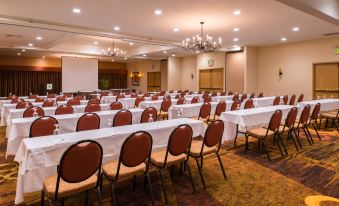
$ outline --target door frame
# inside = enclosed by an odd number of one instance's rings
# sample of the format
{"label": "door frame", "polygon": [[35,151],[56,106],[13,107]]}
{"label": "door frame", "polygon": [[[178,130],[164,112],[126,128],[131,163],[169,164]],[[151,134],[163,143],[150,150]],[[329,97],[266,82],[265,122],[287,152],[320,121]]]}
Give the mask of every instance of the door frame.
{"label": "door frame", "polygon": [[[316,82],[315,77],[316,79],[315,70],[316,65],[323,64],[338,64],[338,68],[339,66],[339,61],[331,61],[329,62],[317,62],[312,64],[312,99],[315,99],[315,80]],[[339,79],[338,81],[338,89],[339,87]]]}

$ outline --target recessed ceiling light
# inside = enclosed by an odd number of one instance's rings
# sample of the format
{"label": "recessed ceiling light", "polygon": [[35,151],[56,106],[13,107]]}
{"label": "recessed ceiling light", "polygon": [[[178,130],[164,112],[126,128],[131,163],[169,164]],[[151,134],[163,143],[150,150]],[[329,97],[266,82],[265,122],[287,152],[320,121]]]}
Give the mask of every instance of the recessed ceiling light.
{"label": "recessed ceiling light", "polygon": [[23,49],[20,51],[24,52],[27,50]]}
{"label": "recessed ceiling light", "polygon": [[119,26],[115,26],[114,29],[115,31],[119,31],[120,29],[120,27]]}
{"label": "recessed ceiling light", "polygon": [[232,14],[237,16],[241,14],[241,11],[240,10],[236,10],[233,12],[234,13]]}
{"label": "recessed ceiling light", "polygon": [[237,32],[241,29],[237,28],[233,28],[234,33],[235,32]]}
{"label": "recessed ceiling light", "polygon": [[47,57],[43,56],[41,57],[44,59]]}
{"label": "recessed ceiling light", "polygon": [[80,12],[81,14],[81,10],[78,8],[73,8],[73,13],[79,14]]}
{"label": "recessed ceiling light", "polygon": [[144,57],[146,57],[146,54],[141,55]]}
{"label": "recessed ceiling light", "polygon": [[41,36],[37,36],[36,39],[37,40],[39,41],[43,39]]}
{"label": "recessed ceiling light", "polygon": [[162,10],[157,9],[157,10],[154,11],[154,14],[157,15],[161,15],[162,14]]}
{"label": "recessed ceiling light", "polygon": [[177,55],[173,54],[172,53],[172,57],[175,57]]}
{"label": "recessed ceiling light", "polygon": [[168,52],[165,50],[162,52],[165,54]]}
{"label": "recessed ceiling light", "polygon": [[178,32],[179,30],[179,28],[174,28],[173,30],[174,32]]}
{"label": "recessed ceiling light", "polygon": [[33,46],[33,43],[29,43],[28,46],[31,47]]}
{"label": "recessed ceiling light", "polygon": [[123,59],[127,60],[129,58],[126,57]]}
{"label": "recessed ceiling light", "polygon": [[114,62],[116,60],[113,59],[110,61]]}
{"label": "recessed ceiling light", "polygon": [[240,40],[238,38],[234,38],[233,41],[236,42]]}
{"label": "recessed ceiling light", "polygon": [[286,39],[288,38],[281,38],[281,42],[282,40],[283,42],[288,40]]}
{"label": "recessed ceiling light", "polygon": [[17,53],[18,56],[22,55],[20,54],[22,53]]}
{"label": "recessed ceiling light", "polygon": [[129,42],[129,46],[130,44],[131,46],[135,44],[133,42]]}
{"label": "recessed ceiling light", "polygon": [[98,42],[96,41],[92,43],[96,44],[94,45],[98,45]]}
{"label": "recessed ceiling light", "polygon": [[300,30],[299,27],[293,27],[292,30],[295,31],[295,32]]}

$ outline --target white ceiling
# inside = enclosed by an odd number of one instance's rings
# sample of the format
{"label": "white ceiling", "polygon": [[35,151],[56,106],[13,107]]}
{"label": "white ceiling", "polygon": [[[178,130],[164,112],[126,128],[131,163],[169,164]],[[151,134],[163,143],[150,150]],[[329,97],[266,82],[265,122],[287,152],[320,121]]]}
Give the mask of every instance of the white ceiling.
{"label": "white ceiling", "polygon": [[[164,58],[173,53],[179,55],[187,55],[184,51],[178,48],[182,40],[199,32],[200,28],[199,21],[205,21],[205,32],[215,37],[221,36],[223,40],[223,49],[236,45],[243,45],[262,46],[323,38],[322,34],[335,32],[339,31],[338,26],[276,1],[270,0],[211,0],[207,1],[195,0],[104,0],[97,1],[89,0],[59,0],[55,1],[37,0],[12,0],[10,1],[0,1],[0,48],[6,49],[11,48],[26,48],[28,43],[34,43],[33,50],[48,53],[63,53],[82,55],[95,55],[102,58],[102,49],[106,49],[112,44],[112,39],[107,37],[113,36],[121,40],[115,40],[116,46],[123,48],[128,52],[128,56],[134,58]],[[154,9],[161,9],[163,14],[159,16],[154,15]],[[81,14],[72,13],[72,8],[81,8]],[[241,15],[237,16],[233,15],[234,10],[241,10]],[[296,32],[291,31],[294,26],[300,27],[300,31]],[[8,38],[7,33],[22,36]],[[44,37],[40,42],[34,38],[38,35]],[[113,26],[119,26],[121,31],[114,31]],[[232,32],[235,27],[241,28],[239,32]],[[287,42],[280,42],[283,37],[287,38]],[[172,28],[179,28],[179,32],[174,32]],[[233,38],[238,38],[239,42],[233,42]],[[3,25],[8,22],[13,25]],[[98,46],[92,43],[98,41]],[[129,42],[135,42],[132,47]],[[161,52],[167,50],[166,55]],[[25,21],[30,19],[33,23]],[[147,57],[141,56],[147,53]],[[30,28],[26,26],[39,28]]]}

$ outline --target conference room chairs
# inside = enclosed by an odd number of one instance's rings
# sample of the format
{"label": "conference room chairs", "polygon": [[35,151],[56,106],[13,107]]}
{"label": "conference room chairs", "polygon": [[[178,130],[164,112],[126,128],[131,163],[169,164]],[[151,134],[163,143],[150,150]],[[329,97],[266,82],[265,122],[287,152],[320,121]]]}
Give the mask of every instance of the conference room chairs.
{"label": "conference room chairs", "polygon": [[84,112],[97,112],[101,111],[101,107],[100,104],[92,103],[93,104],[89,104],[85,107]]}
{"label": "conference room chairs", "polygon": [[250,109],[254,108],[254,106],[253,99],[249,99],[245,102],[244,107],[244,109]]}
{"label": "conference room chairs", "polygon": [[170,90],[169,93],[174,93],[174,90]]}
{"label": "conference room chairs", "polygon": [[221,101],[217,104],[215,112],[213,119],[214,120],[209,120],[212,121],[219,119],[219,118],[221,114],[221,113],[226,111],[226,103],[225,101]]}
{"label": "conference room chairs", "polygon": [[185,103],[185,98],[181,97],[177,100],[177,105],[181,105]]}
{"label": "conference room chairs", "polygon": [[58,106],[55,111],[55,115],[60,115],[69,114],[73,114],[74,110],[72,106],[70,105],[60,105],[62,106]]}
{"label": "conference room chairs", "polygon": [[116,98],[118,102],[118,99],[125,98],[125,95],[123,94],[117,94],[117,98]]}
{"label": "conference room chairs", "polygon": [[52,107],[57,106],[57,103],[52,100],[49,100],[45,101],[42,105],[42,107]]}
{"label": "conference room chairs", "polygon": [[198,91],[198,94],[202,94],[203,92],[202,91]]}
{"label": "conference room chairs", "polygon": [[70,99],[69,101],[68,99],[67,105],[73,105],[71,106],[76,105],[80,105],[81,104],[80,100],[76,99]]}
{"label": "conference room chairs", "polygon": [[16,106],[16,109],[20,109],[29,108],[33,107],[33,104],[32,103],[27,101],[28,102],[24,101],[19,101]]}
{"label": "conference room chairs", "polygon": [[255,93],[251,93],[250,98],[249,96],[250,99],[255,98]]}
{"label": "conference room chairs", "polygon": [[159,93],[159,96],[165,96],[166,92],[167,91],[163,90]]}
{"label": "conference room chairs", "polygon": [[168,94],[167,94],[163,96],[163,100],[167,99],[171,100],[171,96]]}
{"label": "conference room chairs", "polygon": [[48,94],[47,93],[47,98],[56,98],[56,94],[52,93]]}
{"label": "conference room chairs", "polygon": [[131,95],[131,92],[130,91],[126,91],[125,94],[126,95]]}
{"label": "conference room chairs", "polygon": [[209,97],[209,94],[205,92],[202,96],[203,100],[204,99],[207,97]]}
{"label": "conference room chairs", "polygon": [[100,128],[100,118],[97,114],[93,113],[85,113],[85,114],[81,116],[77,122],[76,132],[83,131],[98,129]]}
{"label": "conference room chairs", "polygon": [[247,100],[247,94],[245,93],[243,93],[240,100],[242,103],[246,98]]}
{"label": "conference room chairs", "polygon": [[35,102],[44,102],[45,100],[45,99],[41,97],[37,97],[35,100]]}
{"label": "conference room chairs", "polygon": [[199,103],[200,100],[199,97],[196,96],[192,98],[191,103],[191,104],[198,103]]}
{"label": "conference room chairs", "polygon": [[239,94],[234,94],[232,100],[232,101],[239,100],[241,100],[239,98]]}
{"label": "conference room chairs", "polygon": [[226,94],[229,95],[233,95],[233,93],[234,92],[230,91]]}
{"label": "conference room chairs", "polygon": [[306,136],[307,139],[310,145],[311,145],[313,141],[311,136],[309,136],[308,131],[308,121],[311,109],[311,107],[310,105],[306,105],[303,109],[300,116],[298,121],[296,121],[294,128],[294,132],[296,136],[300,137],[300,130],[302,130]]}
{"label": "conference room chairs", "polygon": [[226,92],[222,92],[221,91],[220,96],[226,96]]}
{"label": "conference room chairs", "polygon": [[283,142],[280,136],[279,131],[279,127],[281,123],[282,115],[282,110],[276,110],[272,116],[271,117],[269,124],[267,128],[262,127],[248,130],[246,135],[245,136],[246,140],[245,147],[245,152],[249,151],[248,150],[248,137],[253,137],[258,139],[259,143],[259,144],[265,153],[269,161],[271,161],[271,159],[267,149],[266,148],[265,141],[268,137],[272,137],[276,140],[275,141],[279,148],[280,148],[280,141],[283,145]]}
{"label": "conference room chairs", "polygon": [[280,105],[280,96],[276,96],[273,102],[273,106]]}
{"label": "conference room chairs", "polygon": [[101,103],[100,99],[97,98],[93,98],[88,101],[88,105],[93,104],[100,104]]}
{"label": "conference room chairs", "polygon": [[212,92],[211,96],[217,96],[217,92]]}
{"label": "conference room chairs", "polygon": [[301,94],[298,99],[297,103],[302,102],[304,98],[304,94]]}
{"label": "conference room chairs", "polygon": [[190,90],[189,95],[193,95],[194,93],[195,92],[191,91]]}
{"label": "conference room chairs", "polygon": [[141,116],[140,123],[145,123],[155,121],[157,120],[157,110],[153,107],[149,107],[147,108],[143,111]]}
{"label": "conference room chairs", "polygon": [[178,90],[177,93],[180,93],[178,94],[182,93],[182,90]]}
{"label": "conference room chairs", "polygon": [[158,119],[162,118],[163,120],[167,119],[168,121],[168,111],[170,107],[172,104],[171,100],[166,99],[162,101],[158,117],[156,118]]}
{"label": "conference room chairs", "polygon": [[137,108],[139,107],[141,102],[146,100],[145,99],[142,95],[142,97],[136,97],[135,103],[134,107]]}
{"label": "conference room chairs", "polygon": [[[147,181],[149,189],[151,200],[153,206],[153,195],[149,172],[149,163],[152,150],[153,141],[152,137],[148,132],[144,131],[139,131],[132,134],[125,139],[121,147],[120,154],[118,160],[110,161],[103,164],[102,169],[102,176],[110,182],[111,186],[111,199],[112,205],[116,206],[116,201],[115,188],[118,181],[125,181],[129,179],[133,179],[133,192],[135,188],[136,175],[143,175]],[[101,184],[103,180],[101,177]]]}
{"label": "conference room chairs", "polygon": [[[243,131],[239,129],[239,125],[237,123],[236,128],[236,133],[234,141],[234,149],[236,146],[236,141],[238,137],[239,133],[246,135],[247,133],[247,131]],[[244,109],[250,109],[254,108],[254,106],[253,99],[248,99],[245,103],[244,105]],[[235,100],[237,101],[234,101],[232,105],[231,110],[232,111],[240,109],[240,106],[241,104],[240,100]],[[238,108],[235,108],[236,107]],[[232,110],[233,109],[235,110]]]}
{"label": "conference room chairs", "polygon": [[[191,148],[189,152],[189,157],[192,157],[196,162],[199,173],[204,189],[206,189],[206,187],[203,175],[201,169],[202,171],[203,165],[203,158],[208,155],[215,154],[216,154],[217,157],[223,174],[224,179],[226,180],[227,178],[221,159],[219,153],[220,147],[222,143],[222,138],[224,130],[224,124],[222,120],[214,120],[207,128],[205,134],[202,140],[196,140],[192,141],[191,146]],[[199,159],[201,163],[200,165],[199,163]]]}
{"label": "conference room chairs", "polygon": [[109,106],[111,110],[119,110],[123,109],[123,106],[121,102],[112,102]]}
{"label": "conference room chairs", "polygon": [[180,96],[183,97],[186,95],[186,92],[184,91],[180,93]]}
{"label": "conference room chairs", "polygon": [[260,92],[258,96],[258,98],[260,98],[264,97],[264,96],[263,92]]}
{"label": "conference room chairs", "polygon": [[205,103],[209,102],[213,101],[212,100],[211,96],[208,95],[203,98]]}
{"label": "conference room chairs", "polygon": [[139,96],[135,93],[131,93],[130,97],[133,98],[137,98]]}
{"label": "conference room chairs", "polygon": [[[298,113],[298,108],[296,107],[292,107],[294,108],[291,108],[284,122],[285,123],[280,126],[283,126],[279,128],[279,132],[281,136],[282,135],[286,132],[288,133],[287,136],[287,140],[292,139],[293,143],[295,146],[297,151],[299,151],[298,147],[294,138],[293,133],[296,120]],[[299,138],[296,134],[296,139],[300,147],[301,148],[302,148],[301,144],[299,140]],[[285,150],[287,154],[286,147],[285,149]]]}
{"label": "conference room chairs", "polygon": [[51,176],[44,179],[43,184],[43,188],[41,192],[41,205],[44,205],[44,197],[46,196],[50,205],[54,205],[56,203],[61,201],[64,206],[64,199],[80,193],[85,192],[86,196],[86,204],[88,204],[88,191],[94,189],[96,190],[97,194],[98,204],[101,206],[101,194],[100,183],[102,159],[103,155],[103,150],[100,144],[93,140],[82,140],[72,145],[63,153],[58,166],[57,175]]}
{"label": "conference room chairs", "polygon": [[145,92],[143,96],[146,97],[150,97],[150,94],[147,92]]}
{"label": "conference room chairs", "polygon": [[21,102],[21,100],[17,98],[15,99],[11,99],[10,105],[11,104],[17,104],[20,100]]}
{"label": "conference room chairs", "polygon": [[142,95],[143,93],[144,92],[140,90],[136,93],[139,95]]}
{"label": "conference room chairs", "polygon": [[231,106],[231,111],[239,110],[241,106],[241,103],[239,99],[235,100],[233,100],[233,102]]}
{"label": "conference room chairs", "polygon": [[48,116],[42,116],[44,117],[40,117],[33,121],[30,127],[29,137],[32,138],[34,137],[45,136],[53,135],[56,128],[56,126],[58,123],[58,122],[54,117]]}
{"label": "conference room chairs", "polygon": [[36,99],[38,96],[39,95],[33,94],[32,94],[28,96],[28,99]]}
{"label": "conference room chairs", "polygon": [[128,110],[125,109],[118,111],[114,117],[113,120],[113,125],[111,126],[115,127],[118,126],[131,125],[132,123],[132,113]]}
{"label": "conference room chairs", "polygon": [[[172,131],[171,135],[170,135],[166,149],[162,149],[157,151],[154,151],[151,155],[150,163],[158,170],[159,175],[163,193],[165,201],[165,205],[168,201],[166,191],[163,178],[162,172],[166,169],[175,165],[180,165],[181,169],[184,165],[185,169],[187,167],[193,191],[195,193],[195,187],[193,181],[190,167],[188,161],[187,161],[190,150],[192,140],[193,132],[192,128],[188,125],[184,124],[185,125],[180,125]],[[173,177],[173,169],[170,176]]]}
{"label": "conference room chairs", "polygon": [[203,122],[208,122],[210,121],[211,107],[211,103],[209,102],[204,102],[200,108],[199,115],[197,119],[200,120],[205,121]]}
{"label": "conference room chairs", "polygon": [[[318,122],[320,109],[321,108],[321,104],[319,103],[317,103],[314,107],[311,115],[309,120],[307,129],[311,126],[313,127],[316,133],[319,140],[321,140],[321,138],[319,134],[318,129],[320,129],[320,122]],[[307,132],[311,135],[309,131]]]}
{"label": "conference room chairs", "polygon": [[154,101],[158,100],[158,95],[153,95],[151,98],[152,101]]}
{"label": "conference room chairs", "polygon": [[288,95],[284,95],[282,100],[284,105],[287,105],[288,103]]}
{"label": "conference room chairs", "polygon": [[324,113],[323,112],[320,116],[320,121],[319,125],[321,125],[321,120],[322,120],[321,118],[325,118],[326,120],[325,127],[327,128],[329,120],[333,121],[332,122],[332,124],[334,124],[338,132],[339,132],[338,122],[339,120],[339,110],[337,111],[332,111]]}
{"label": "conference room chairs", "polygon": [[28,108],[24,111],[23,116],[23,118],[27,118],[32,117],[36,114],[36,116],[40,116],[38,117],[44,116],[44,110],[42,108],[34,106],[35,107]]}
{"label": "conference room chairs", "polygon": [[289,105],[291,105],[291,106],[295,105],[296,96],[297,95],[293,94],[290,99]]}
{"label": "conference room chairs", "polygon": [[105,96],[108,96],[108,92],[101,92],[100,95],[100,99]]}
{"label": "conference room chairs", "polygon": [[66,97],[62,96],[60,96],[56,98],[57,103],[58,102],[61,101],[66,101]]}
{"label": "conference room chairs", "polygon": [[80,101],[85,99],[83,98],[85,97],[78,95],[73,98]]}
{"label": "conference room chairs", "polygon": [[175,99],[179,99],[181,97],[180,94],[177,94],[175,97]]}

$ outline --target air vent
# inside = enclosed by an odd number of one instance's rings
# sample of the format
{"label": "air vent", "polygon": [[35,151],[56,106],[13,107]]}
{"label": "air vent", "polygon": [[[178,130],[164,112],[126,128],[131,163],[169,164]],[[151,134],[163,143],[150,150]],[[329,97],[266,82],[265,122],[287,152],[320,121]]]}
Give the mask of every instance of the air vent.
{"label": "air vent", "polygon": [[324,36],[330,36],[339,35],[339,32],[333,32],[331,33],[326,33],[322,35]]}
{"label": "air vent", "polygon": [[24,36],[20,35],[8,34],[6,34],[6,37],[9,38],[21,38]]}

